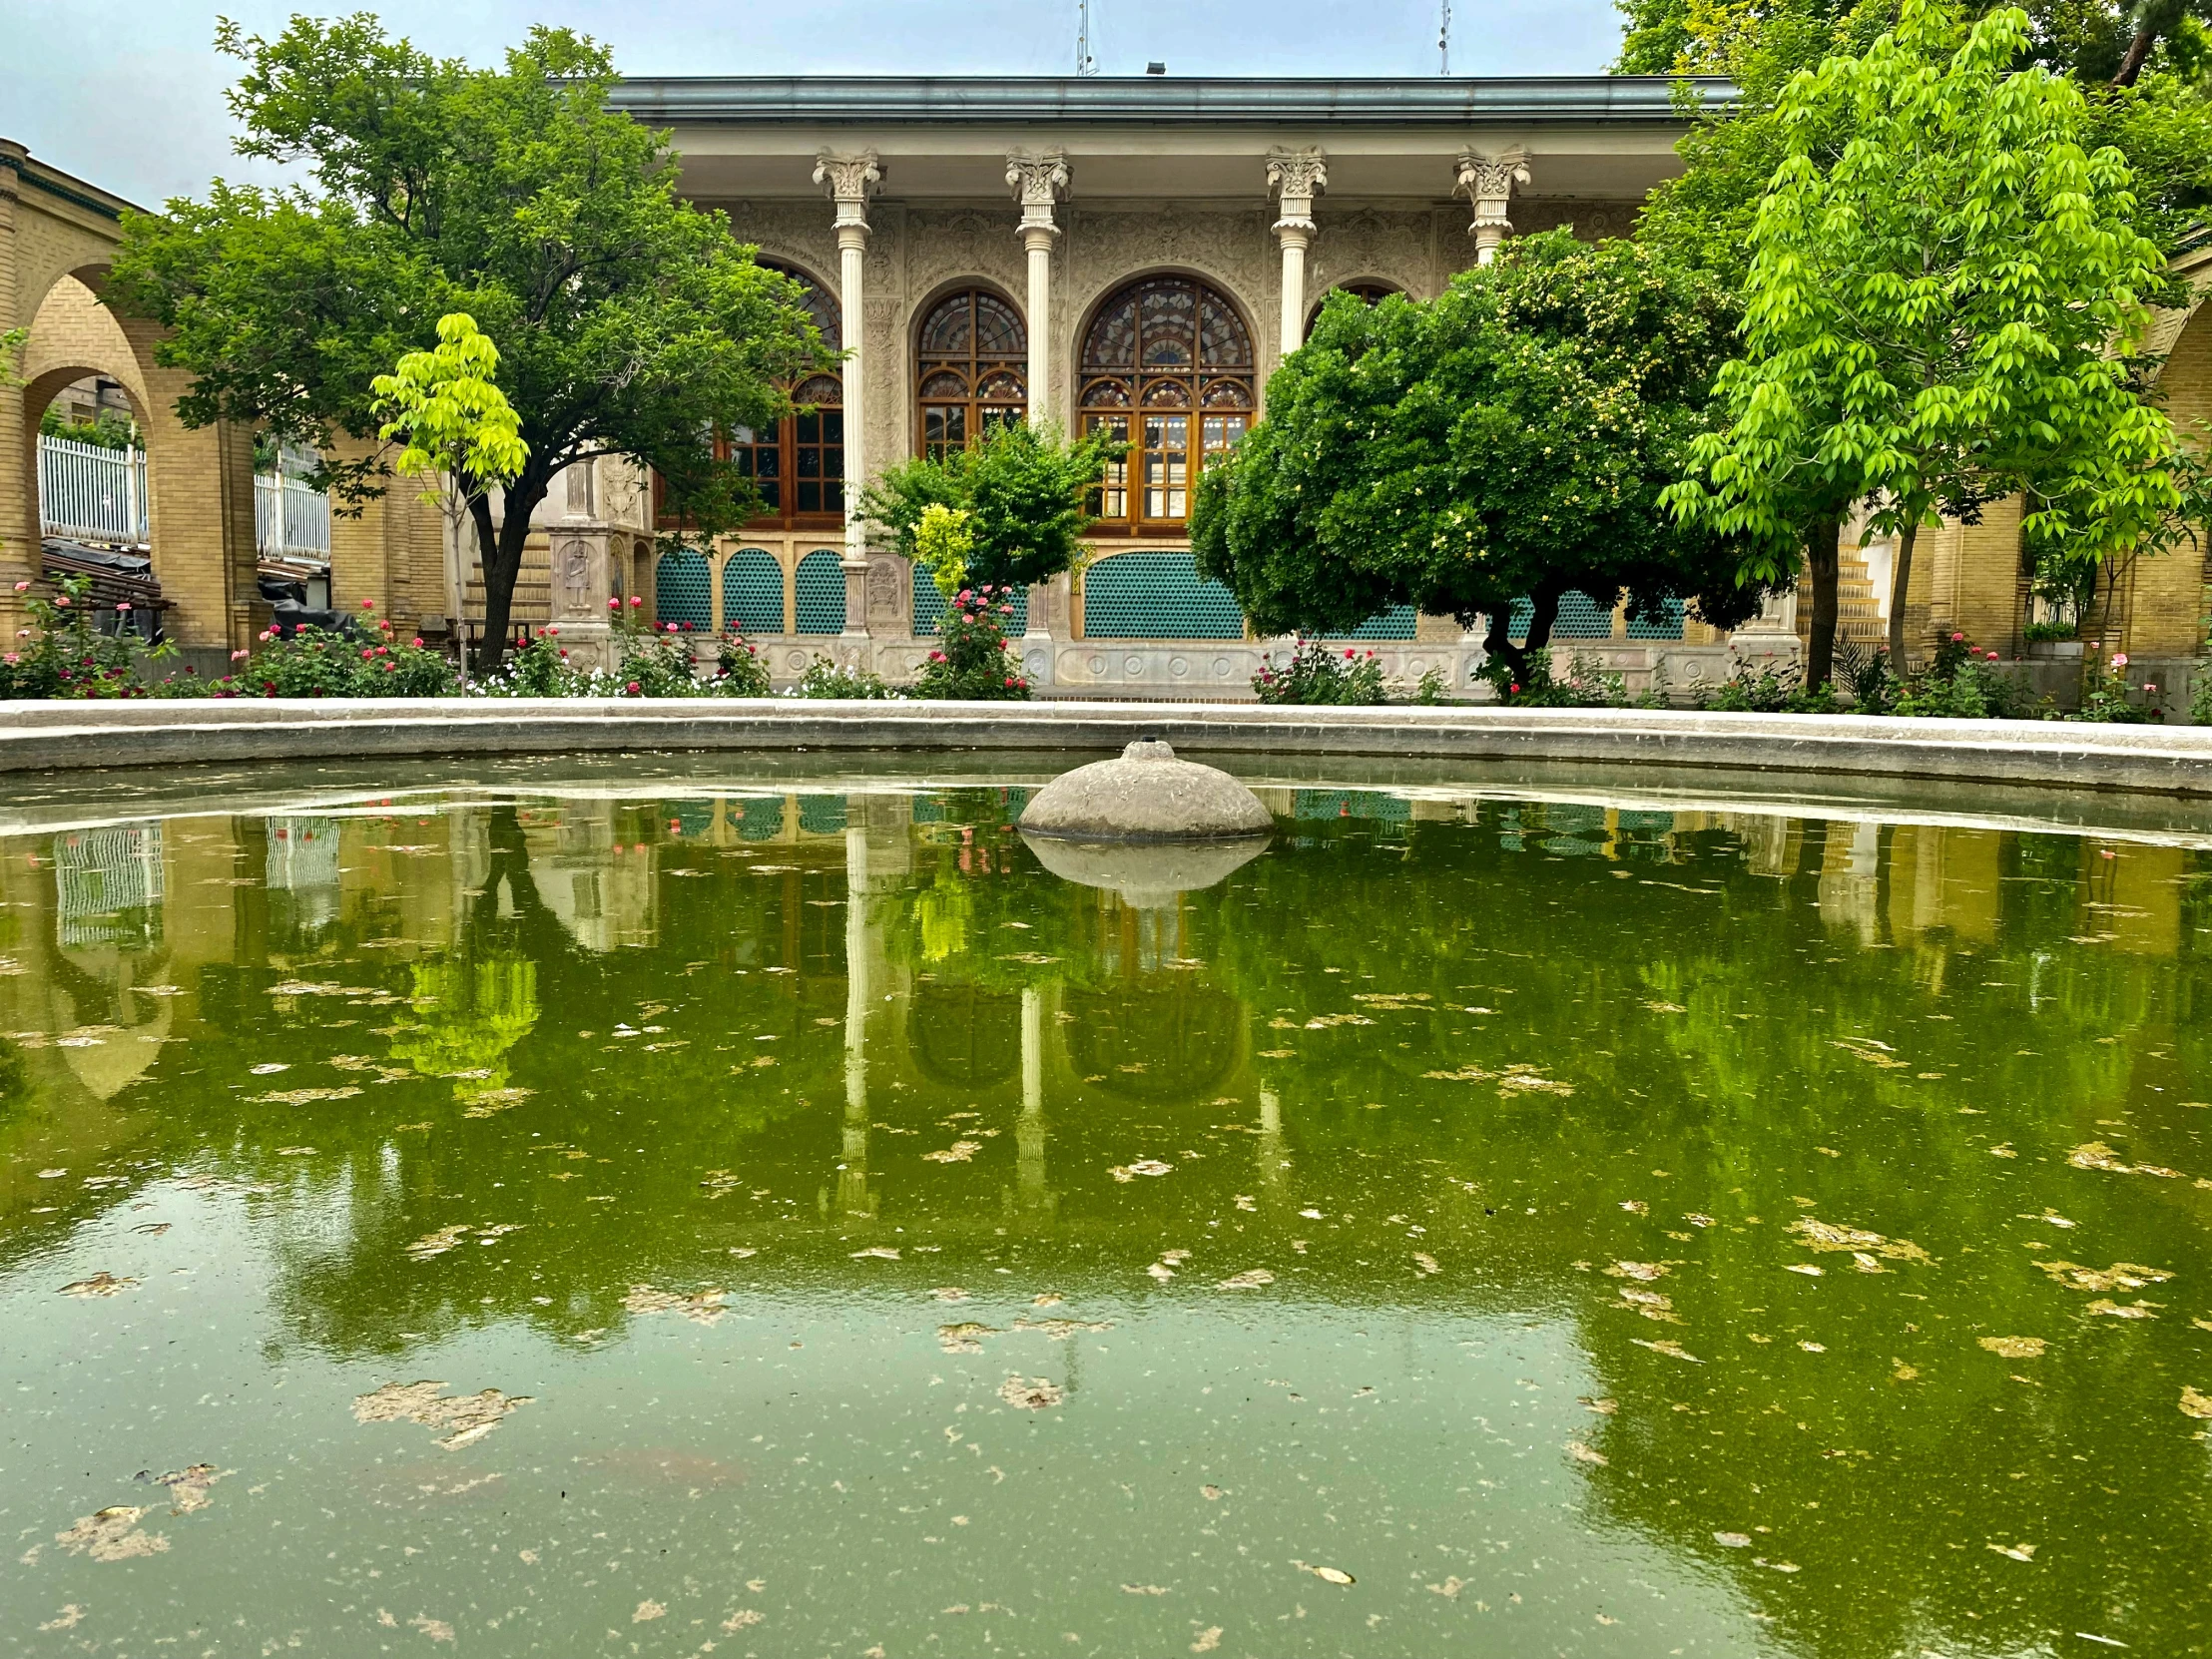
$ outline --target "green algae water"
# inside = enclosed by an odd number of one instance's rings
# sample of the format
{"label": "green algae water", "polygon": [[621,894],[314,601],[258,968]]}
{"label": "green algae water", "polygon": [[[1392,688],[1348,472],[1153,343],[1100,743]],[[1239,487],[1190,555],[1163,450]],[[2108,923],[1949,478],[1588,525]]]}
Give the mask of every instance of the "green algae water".
{"label": "green algae water", "polygon": [[1835,1659],[2206,1652],[2212,1608],[2212,836],[2203,826],[1984,825],[1945,809],[1691,805],[1605,790],[1272,788],[1269,848],[1198,891],[1109,890],[1054,876],[1012,830],[1024,787],[906,777],[763,783],[737,765],[653,784],[511,767],[492,785],[180,792],[129,817],[53,801],[0,839],[1,1652],[66,1654],[1239,1655],[1820,1655]]}

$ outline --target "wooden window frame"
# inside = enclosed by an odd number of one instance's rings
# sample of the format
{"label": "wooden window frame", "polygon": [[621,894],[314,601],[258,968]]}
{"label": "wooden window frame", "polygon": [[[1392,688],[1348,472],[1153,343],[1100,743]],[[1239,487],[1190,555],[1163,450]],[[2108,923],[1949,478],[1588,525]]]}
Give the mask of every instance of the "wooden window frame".
{"label": "wooden window frame", "polygon": [[[1132,277],[1113,288],[1095,308],[1078,344],[1077,429],[1085,433],[1104,427],[1129,443],[1128,452],[1092,498],[1093,534],[1104,537],[1186,536],[1190,501],[1207,460],[1233,449],[1258,418],[1258,368],[1255,335],[1242,307],[1227,292],[1203,278],[1177,273],[1154,273]],[[1172,318],[1147,327],[1146,295],[1189,294],[1188,358],[1174,360],[1177,328]],[[1119,325],[1127,308],[1126,357],[1103,331]],[[1217,333],[1226,337],[1227,349],[1208,343]]]}
{"label": "wooden window frame", "polygon": [[[914,453],[924,458],[942,454],[955,443],[971,448],[995,425],[1028,418],[1028,321],[1009,296],[985,284],[975,283],[942,292],[918,315],[911,358],[914,374]],[[989,352],[982,349],[981,311],[985,302],[1003,309],[1019,336],[1013,347]],[[967,307],[965,351],[932,346],[931,335],[940,318],[957,304]],[[931,382],[957,379],[959,389],[931,391]],[[955,437],[940,430],[955,423],[959,429]],[[1019,397],[1009,394],[1007,387],[1018,388]],[[988,388],[996,388],[998,395],[983,395]],[[932,431],[934,415],[941,429]]]}

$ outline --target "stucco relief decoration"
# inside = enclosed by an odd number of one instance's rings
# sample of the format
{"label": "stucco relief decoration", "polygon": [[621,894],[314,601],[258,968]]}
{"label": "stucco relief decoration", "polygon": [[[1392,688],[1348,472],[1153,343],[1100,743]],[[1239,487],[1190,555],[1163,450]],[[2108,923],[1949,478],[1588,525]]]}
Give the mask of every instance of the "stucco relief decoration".
{"label": "stucco relief decoration", "polygon": [[1429,286],[1432,261],[1431,219],[1425,214],[1391,214],[1364,208],[1341,219],[1333,216],[1326,222],[1329,235],[1316,244],[1312,278],[1317,291],[1356,279],[1384,280],[1418,294]]}
{"label": "stucco relief decoration", "polygon": [[762,260],[803,270],[834,297],[840,276],[834,228],[824,222],[817,206],[738,201],[722,205],[736,238],[755,247]]}
{"label": "stucco relief decoration", "polygon": [[887,557],[876,557],[870,561],[866,589],[866,612],[870,625],[896,623],[901,615],[902,579],[906,568],[902,562]]}
{"label": "stucco relief decoration", "polygon": [[1276,295],[1280,263],[1267,212],[1242,212],[1201,215],[1168,209],[1138,212],[1089,213],[1070,231],[1074,309],[1085,312],[1107,289],[1156,267],[1198,272],[1225,288],[1257,315]]}
{"label": "stucco relief decoration", "polygon": [[1456,194],[1467,197],[1474,212],[1470,232],[1475,239],[1479,263],[1487,263],[1502,240],[1512,230],[1509,213],[1514,185],[1527,185],[1531,178],[1525,153],[1516,146],[1493,157],[1470,151],[1461,153],[1455,168]]}
{"label": "stucco relief decoration", "polygon": [[915,211],[908,216],[908,292],[918,301],[927,300],[953,278],[981,278],[1000,286],[1017,298],[1026,290],[1025,255],[1005,216],[965,209],[948,211]]}
{"label": "stucco relief decoration", "polygon": [[866,392],[865,441],[871,476],[912,451],[908,429],[908,365],[906,360],[903,300],[868,296],[864,303],[870,369]]}
{"label": "stucco relief decoration", "polygon": [[1567,227],[1579,241],[1590,242],[1632,235],[1640,212],[1637,204],[1565,198],[1523,198],[1513,209],[1519,234],[1533,234]]}

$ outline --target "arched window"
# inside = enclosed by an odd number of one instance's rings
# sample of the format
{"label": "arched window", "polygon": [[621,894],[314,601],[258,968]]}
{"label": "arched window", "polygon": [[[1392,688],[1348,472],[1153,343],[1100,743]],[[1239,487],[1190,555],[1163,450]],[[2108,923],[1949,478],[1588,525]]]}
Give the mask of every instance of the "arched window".
{"label": "arched window", "polygon": [[658,562],[655,585],[655,617],[660,624],[676,623],[680,628],[706,631],[712,628],[712,571],[706,559],[695,550],[680,548],[664,554]]}
{"label": "arched window", "polygon": [[772,554],[760,548],[747,548],[734,553],[724,565],[723,582],[725,629],[751,635],[785,633],[786,627],[785,580],[782,566]]}
{"label": "arched window", "polygon": [[[834,372],[812,375],[791,389],[792,402],[799,407],[771,428],[743,428],[729,435],[726,452],[755,483],[763,505],[755,524],[787,527],[841,520],[844,511],[841,377]],[[840,348],[839,313],[836,303],[805,273],[763,261],[762,266],[779,271],[804,286],[802,300],[830,350]]]}
{"label": "arched window", "polygon": [[1104,430],[1130,445],[1124,461],[1113,466],[1092,505],[1105,529],[1180,529],[1187,517],[1192,484],[1204,463],[1234,447],[1248,429],[1256,403],[1255,356],[1250,331],[1228,297],[1196,278],[1161,275],[1128,283],[1102,303],[1084,339],[1081,360],[1080,420],[1084,431]]}
{"label": "arched window", "polygon": [[984,289],[969,289],[949,294],[932,306],[921,324],[917,342],[917,426],[922,454],[932,459],[975,442],[996,426],[1024,418],[1027,404],[1027,338],[1022,318],[1008,301]]}
{"label": "arched window", "polygon": [[845,609],[846,589],[840,556],[836,551],[819,549],[804,555],[795,572],[795,632],[804,635],[835,635],[842,631],[846,622]]}

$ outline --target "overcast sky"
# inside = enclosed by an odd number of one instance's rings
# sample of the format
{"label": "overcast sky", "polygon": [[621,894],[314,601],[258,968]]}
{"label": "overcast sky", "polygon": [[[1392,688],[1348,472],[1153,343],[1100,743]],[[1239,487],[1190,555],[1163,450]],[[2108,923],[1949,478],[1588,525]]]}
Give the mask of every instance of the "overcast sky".
{"label": "overcast sky", "polygon": [[[1077,0],[338,0],[324,7],[300,0],[0,0],[0,133],[58,167],[149,207],[174,194],[203,195],[212,176],[254,177],[230,152],[231,124],[221,96],[236,68],[211,49],[219,10],[255,30],[275,34],[289,13],[377,9],[389,28],[433,53],[489,63],[535,21],[566,23],[610,41],[623,72],[637,75],[853,73],[1058,75],[1072,68]],[[1147,59],[1165,60],[1171,74],[1427,76],[1437,73],[1438,0],[1092,0],[1094,51],[1103,74],[1141,74]],[[1619,27],[1610,0],[1453,0],[1451,68],[1459,75],[1595,74],[1615,53]]]}

